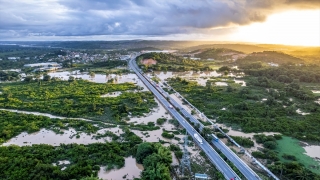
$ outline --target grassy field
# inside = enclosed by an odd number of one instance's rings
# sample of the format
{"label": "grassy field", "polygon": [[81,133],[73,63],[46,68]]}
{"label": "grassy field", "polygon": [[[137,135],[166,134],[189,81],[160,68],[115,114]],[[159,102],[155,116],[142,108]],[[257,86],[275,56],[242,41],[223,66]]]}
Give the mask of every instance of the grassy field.
{"label": "grassy field", "polygon": [[285,154],[293,155],[296,157],[298,162],[301,163],[310,170],[315,173],[320,174],[320,171],[312,168],[309,166],[320,166],[319,163],[312,158],[308,156],[305,154],[306,152],[302,146],[300,145],[298,140],[284,135],[282,139],[277,141],[278,145],[277,147],[277,151],[279,151],[279,158],[283,161],[289,161],[282,158],[282,156],[285,152]]}

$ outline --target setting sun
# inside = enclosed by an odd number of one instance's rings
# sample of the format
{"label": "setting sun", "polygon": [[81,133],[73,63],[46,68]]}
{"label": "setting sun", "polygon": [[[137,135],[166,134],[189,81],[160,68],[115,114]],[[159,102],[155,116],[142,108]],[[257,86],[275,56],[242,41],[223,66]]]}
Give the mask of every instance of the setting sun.
{"label": "setting sun", "polygon": [[270,15],[266,21],[262,23],[254,23],[250,25],[246,26],[239,27],[237,32],[233,35],[232,39],[236,39],[240,41],[247,41],[261,43],[284,44],[292,45],[315,46],[320,46],[320,10],[311,10],[307,11],[289,11],[278,14]]}

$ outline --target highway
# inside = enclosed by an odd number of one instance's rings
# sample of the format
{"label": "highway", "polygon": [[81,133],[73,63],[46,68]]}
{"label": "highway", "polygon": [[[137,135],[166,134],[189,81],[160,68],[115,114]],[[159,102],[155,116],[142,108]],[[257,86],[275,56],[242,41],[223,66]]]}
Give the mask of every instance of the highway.
{"label": "highway", "polygon": [[[141,72],[138,68],[135,62],[135,57],[133,57],[129,62],[129,64],[131,68],[137,75],[146,86],[155,96],[160,102],[168,111],[181,125],[181,126],[185,128],[188,134],[192,136],[194,140],[207,156],[212,163],[216,166],[218,170],[222,173],[224,177],[228,180],[235,178],[238,180],[240,180],[240,178],[231,168],[219,155],[203,137],[193,128],[183,116],[181,116],[179,112],[174,108],[170,108],[171,104],[167,101],[166,97],[161,94],[161,90],[159,90],[155,89],[160,87],[154,87],[147,77],[141,74]],[[200,138],[202,142],[201,142],[194,137],[194,134],[197,134]]]}
{"label": "highway", "polygon": [[[212,144],[216,147],[233,163],[246,178],[252,180],[256,179],[260,179],[258,175],[245,163],[228,147],[221,141],[212,141]],[[173,98],[169,96],[170,95],[162,90],[161,87],[156,87],[161,90],[159,91],[164,93],[169,99],[172,105],[179,108],[181,113],[184,117],[188,117],[190,121],[200,125],[200,132],[204,127],[204,125],[196,119],[196,118],[183,108],[182,108],[180,104],[176,102]],[[213,136],[216,138],[218,138],[214,135],[211,136]]]}
{"label": "highway", "polygon": [[[212,143],[222,151],[231,162],[233,162],[240,171],[246,177],[250,176],[252,177],[253,175],[258,178],[255,179],[260,179],[250,167],[245,163],[235,154],[222,142],[216,143],[213,141]],[[175,92],[177,96],[182,98],[199,114],[209,122],[217,129],[223,134],[233,143],[238,147],[241,149],[241,146],[231,138],[228,134],[224,132],[216,125],[195,107],[189,102],[185,99],[176,91],[172,88],[173,87],[167,86],[170,88]],[[247,151],[245,151],[245,154],[249,157],[256,163],[272,177],[276,180],[280,179],[276,176],[267,168],[256,159]],[[181,113],[186,117],[189,117],[190,121],[196,123],[200,123],[200,130],[204,127],[195,117],[191,115],[186,111],[185,110]],[[216,136],[212,134],[213,138],[214,137]],[[176,102],[172,104],[177,104]]]}

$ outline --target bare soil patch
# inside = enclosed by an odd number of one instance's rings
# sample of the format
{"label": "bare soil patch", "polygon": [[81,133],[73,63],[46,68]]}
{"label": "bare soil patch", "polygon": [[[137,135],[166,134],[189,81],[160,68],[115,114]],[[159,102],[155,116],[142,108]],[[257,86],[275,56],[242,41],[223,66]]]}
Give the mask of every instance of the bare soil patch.
{"label": "bare soil patch", "polygon": [[141,60],[141,63],[145,65],[150,65],[157,64],[157,61],[153,59],[145,59]]}

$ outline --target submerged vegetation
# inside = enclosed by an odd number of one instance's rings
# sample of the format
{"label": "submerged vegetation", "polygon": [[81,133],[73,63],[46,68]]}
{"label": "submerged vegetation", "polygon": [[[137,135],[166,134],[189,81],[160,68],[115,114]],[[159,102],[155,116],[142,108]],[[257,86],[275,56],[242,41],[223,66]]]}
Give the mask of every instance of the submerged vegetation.
{"label": "submerged vegetation", "polygon": [[100,96],[109,92],[134,90],[138,87],[131,83],[115,84],[104,84],[94,83],[82,80],[75,80],[73,81],[43,81],[39,82],[0,84],[0,91],[3,91],[0,95],[0,107],[4,108],[34,111],[47,112],[58,115],[70,117],[95,117],[102,120],[109,121],[118,121],[122,119],[122,117],[127,117],[129,112],[133,115],[141,115],[150,111],[150,109],[156,105],[153,96],[150,92],[124,92],[119,96],[115,97],[101,98]]}
{"label": "submerged vegetation", "polygon": [[70,128],[74,128],[78,132],[83,132],[87,134],[96,133],[99,129],[113,127],[117,125],[107,125],[103,123],[99,122],[85,121],[81,120],[61,119],[55,119],[43,116],[39,116],[30,114],[26,114],[10,112],[4,110],[0,110],[0,144],[1,144],[23,132],[31,133],[40,131],[40,129],[44,128],[49,129],[53,131],[58,134],[63,133],[64,130],[68,130]]}
{"label": "submerged vegetation", "polygon": [[[72,179],[79,179],[83,177],[94,175],[96,177],[99,170],[100,170],[100,166],[104,166],[108,169],[120,168],[124,166],[124,157],[130,156],[135,154],[135,144],[123,142],[124,143],[113,142],[109,143],[95,143],[86,145],[78,144],[61,144],[58,146],[44,145],[46,144],[18,147],[20,146],[0,146],[0,171],[2,172],[0,175],[0,179],[23,179],[27,180],[38,179],[59,179],[63,180]],[[71,164],[62,164],[58,161],[65,161],[66,159]]]}
{"label": "submerged vegetation", "polygon": [[[247,87],[245,87],[234,85],[230,85],[227,87],[215,86],[208,82],[206,87],[200,86],[195,82],[185,80],[178,77],[169,80],[170,85],[184,96],[195,106],[206,114],[213,115],[212,118],[217,117],[217,121],[223,123],[235,124],[239,125],[244,132],[280,132],[300,139],[309,140],[320,140],[320,132],[316,129],[320,128],[319,116],[320,118],[319,105],[318,105],[312,101],[306,101],[303,99],[295,99],[295,103],[290,100],[295,94],[286,91],[283,85],[276,89],[258,86],[251,82],[256,79],[248,79]],[[299,108],[304,111],[312,112],[310,115],[302,116],[295,111]],[[263,80],[258,84],[263,85]],[[267,101],[261,101],[264,97]],[[291,87],[290,83],[287,87]],[[226,108],[226,110],[221,109]]]}

